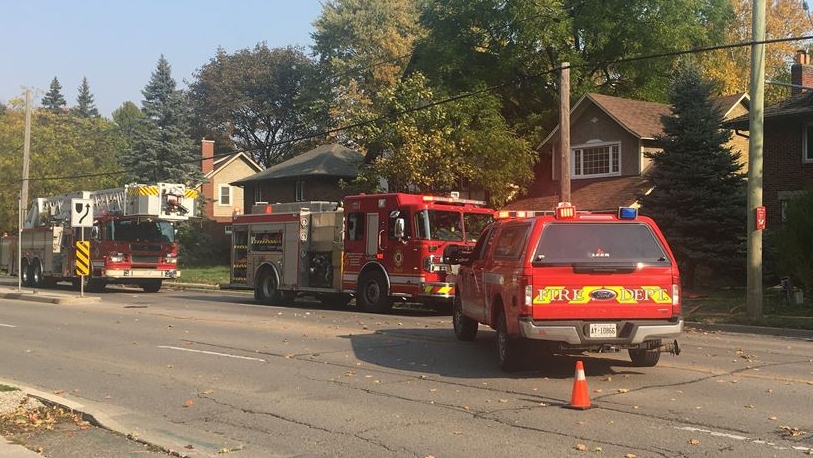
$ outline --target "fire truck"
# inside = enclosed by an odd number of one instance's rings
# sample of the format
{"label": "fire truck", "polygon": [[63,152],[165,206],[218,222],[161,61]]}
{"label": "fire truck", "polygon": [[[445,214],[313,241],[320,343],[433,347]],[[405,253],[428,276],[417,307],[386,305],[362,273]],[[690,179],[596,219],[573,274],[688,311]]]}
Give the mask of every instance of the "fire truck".
{"label": "fire truck", "polygon": [[238,215],[233,219],[231,285],[253,287],[256,300],[271,304],[288,304],[298,295],[314,296],[329,305],[346,305],[355,297],[357,307],[363,311],[385,313],[391,309],[395,301],[416,302],[432,305],[451,304],[455,286],[446,279],[453,272],[448,260],[451,253],[473,246],[482,229],[492,220],[494,212],[481,201],[460,198],[457,194],[441,196],[389,193],[346,196],[341,202],[303,202],[274,204],[256,203],[250,214]]}
{"label": "fire truck", "polygon": [[[12,275],[20,275],[23,285],[33,287],[48,287],[60,282],[70,282],[78,287],[81,281],[87,291],[99,291],[109,283],[138,285],[146,292],[158,292],[164,279],[178,278],[180,274],[177,266],[178,246],[175,240],[175,225],[193,216],[197,191],[175,183],[159,183],[154,185],[132,184],[117,188],[94,191],[82,191],[34,200],[21,229],[19,249],[17,243],[18,236],[4,236],[0,242],[0,267]],[[87,241],[89,247],[89,275],[78,275],[76,265],[76,245],[77,241]],[[93,220],[92,227],[75,227],[72,223],[72,212],[92,211],[92,215],[84,215]],[[72,208],[77,200],[88,203],[84,209]]]}

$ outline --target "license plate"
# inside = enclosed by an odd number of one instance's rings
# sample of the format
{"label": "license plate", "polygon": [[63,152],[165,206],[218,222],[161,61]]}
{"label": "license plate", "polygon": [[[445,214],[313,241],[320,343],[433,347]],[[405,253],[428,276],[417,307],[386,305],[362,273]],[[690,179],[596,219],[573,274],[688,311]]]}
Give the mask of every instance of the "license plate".
{"label": "license plate", "polygon": [[599,323],[597,324],[590,324],[589,329],[589,335],[591,338],[610,337],[616,337],[617,332],[615,323]]}

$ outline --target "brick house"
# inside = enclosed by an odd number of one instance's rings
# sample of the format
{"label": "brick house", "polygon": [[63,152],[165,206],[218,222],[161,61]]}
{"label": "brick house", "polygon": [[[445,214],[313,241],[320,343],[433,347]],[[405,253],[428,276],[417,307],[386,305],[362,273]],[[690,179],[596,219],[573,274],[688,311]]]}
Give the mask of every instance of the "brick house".
{"label": "brick house", "polygon": [[[571,202],[579,209],[596,211],[614,209],[620,206],[635,205],[638,196],[650,188],[644,176],[651,164],[645,153],[661,150],[654,138],[663,132],[661,117],[671,115],[670,105],[634,100],[587,92],[572,108],[570,117],[571,129]],[[560,201],[559,158],[559,128],[558,126],[538,145],[539,160],[535,168],[535,180],[526,196],[508,205],[507,208],[536,210],[550,210]],[[749,100],[746,94],[737,94],[716,98],[712,102],[725,119],[731,119],[748,112]],[[747,164],[748,140],[734,135],[728,146],[741,153],[740,163]]]}
{"label": "brick house", "polygon": [[[767,228],[779,228],[784,218],[784,210],[788,200],[798,195],[813,184],[813,67],[806,52],[800,51],[791,67],[791,82],[793,86],[790,98],[764,109],[763,138],[763,203],[767,212]],[[749,116],[740,116],[726,124],[738,132],[749,130]]]}
{"label": "brick house", "polygon": [[232,216],[235,211],[243,212],[243,189],[230,184],[231,182],[254,174],[262,170],[261,166],[243,152],[239,152],[215,159],[214,154],[214,141],[203,139],[201,143],[201,165],[203,175],[206,181],[199,188],[202,213],[204,220],[204,229],[212,235],[214,243],[228,245],[230,239],[227,229],[231,226]]}
{"label": "brick house", "polygon": [[338,144],[327,144],[318,147],[293,158],[252,175],[231,182],[232,185],[243,188],[243,206],[248,211],[256,202],[265,202],[276,203],[320,200],[321,201],[338,201],[347,193],[340,186],[341,181],[349,182],[357,176],[365,157],[362,153]]}

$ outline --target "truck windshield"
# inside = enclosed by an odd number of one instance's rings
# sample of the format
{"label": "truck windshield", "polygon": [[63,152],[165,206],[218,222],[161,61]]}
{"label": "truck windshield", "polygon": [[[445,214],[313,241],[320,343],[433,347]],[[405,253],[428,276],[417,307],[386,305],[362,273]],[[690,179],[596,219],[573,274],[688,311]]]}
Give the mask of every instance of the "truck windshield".
{"label": "truck windshield", "polygon": [[665,250],[650,228],[644,223],[565,223],[549,223],[543,230],[533,260],[534,264],[587,263],[623,262],[655,264],[669,264]]}
{"label": "truck windshield", "polygon": [[170,222],[149,220],[119,220],[108,222],[108,228],[107,238],[112,241],[141,242],[152,242],[165,243],[174,242],[175,231],[173,226]]}
{"label": "truck windshield", "polygon": [[425,240],[454,241],[475,241],[484,228],[491,220],[491,215],[487,214],[464,213],[452,211],[430,210],[423,210],[415,213],[415,221],[417,229],[417,238]]}

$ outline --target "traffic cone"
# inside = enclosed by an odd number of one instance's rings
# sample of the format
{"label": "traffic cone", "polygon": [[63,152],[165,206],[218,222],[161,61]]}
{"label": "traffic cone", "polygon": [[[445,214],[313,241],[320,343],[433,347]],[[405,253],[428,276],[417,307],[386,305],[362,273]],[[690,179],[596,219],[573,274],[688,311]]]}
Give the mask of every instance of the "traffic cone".
{"label": "traffic cone", "polygon": [[576,364],[575,378],[573,386],[570,404],[567,406],[568,408],[585,410],[591,407],[586,379],[582,361],[577,361]]}

